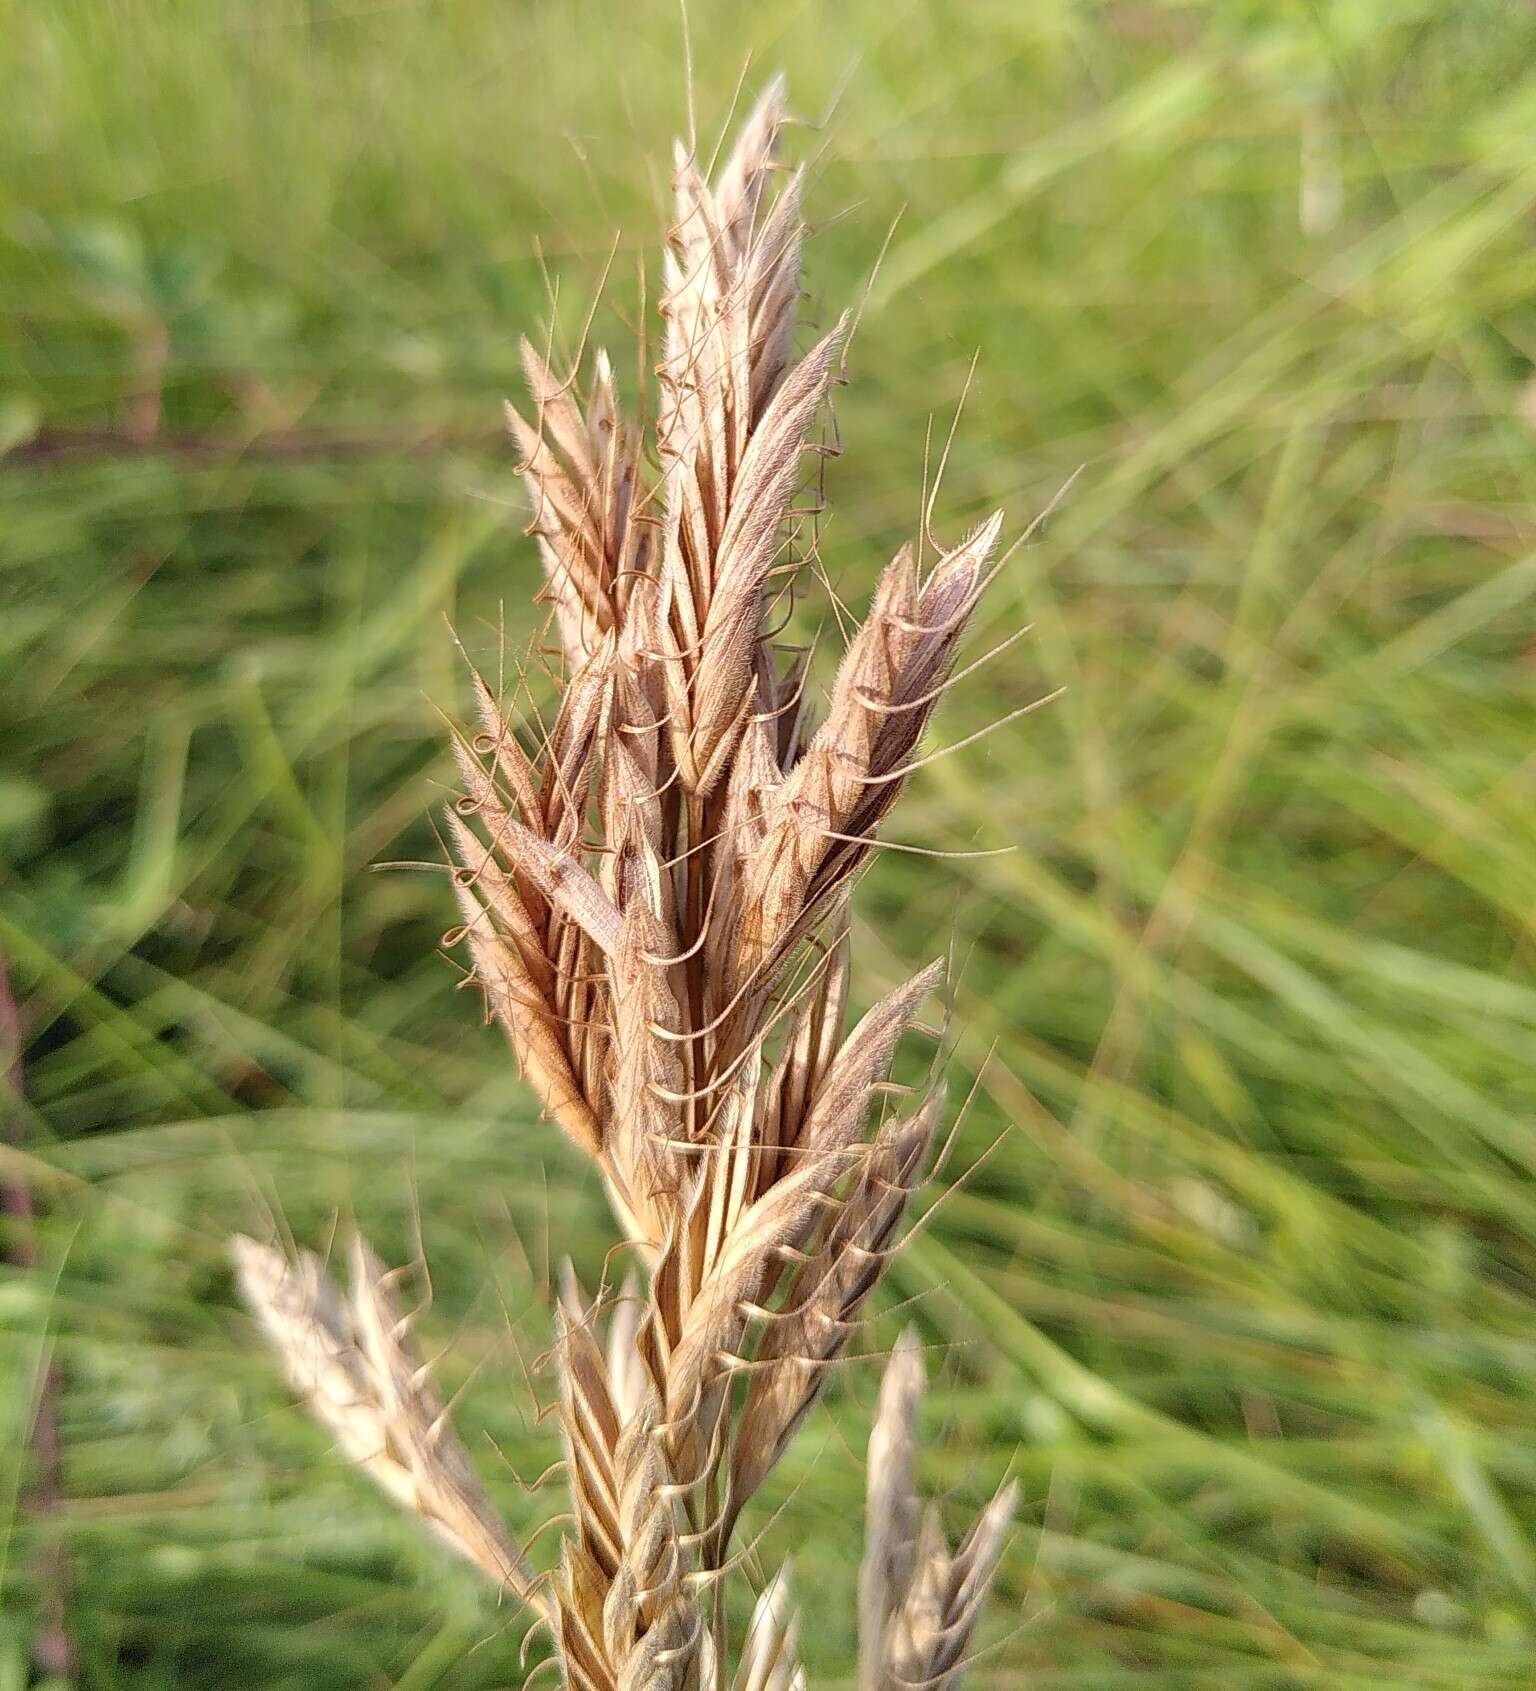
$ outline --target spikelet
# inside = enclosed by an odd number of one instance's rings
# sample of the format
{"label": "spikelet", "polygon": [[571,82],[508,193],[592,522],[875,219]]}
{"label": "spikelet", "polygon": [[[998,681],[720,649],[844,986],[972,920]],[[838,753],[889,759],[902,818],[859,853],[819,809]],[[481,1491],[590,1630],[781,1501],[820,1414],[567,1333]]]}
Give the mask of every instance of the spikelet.
{"label": "spikelet", "polygon": [[733,1691],[805,1691],[805,1675],[798,1662],[798,1615],[790,1608],[790,1565],[786,1561],[756,1600],[743,1647]]}
{"label": "spikelet", "polygon": [[868,1453],[866,1548],[859,1579],[860,1691],[956,1691],[966,1664],[968,1647],[998,1564],[1017,1504],[1016,1481],[1002,1487],[977,1519],[957,1551],[950,1556],[936,1507],[921,1505],[913,1483],[916,1416],[925,1383],[916,1332],[908,1328],[893,1353],[882,1386]]}
{"label": "spikelet", "polygon": [[455,1551],[517,1597],[542,1605],[532,1568],[512,1542],[479,1485],[425,1369],[407,1342],[407,1327],[385,1270],[361,1240],[353,1242],[350,1296],[343,1296],[330,1281],[316,1256],[306,1251],[292,1264],[276,1251],[238,1235],[231,1244],[243,1293],[282,1357],[294,1389],[307,1401],[349,1459],[406,1508],[419,1515]]}
{"label": "spikelet", "polygon": [[[579,1538],[558,1588],[565,1658],[578,1657],[585,1681],[602,1689],[656,1685],[699,1686],[705,1635],[699,1607],[685,1591],[678,1490],[670,1471],[659,1396],[649,1380],[642,1383],[636,1406],[622,1413],[615,1405],[607,1359],[591,1333],[572,1272],[566,1264],[557,1321],[557,1354],[562,1386],[562,1424]],[[571,1577],[571,1566],[579,1564],[580,1578]]]}
{"label": "spikelet", "polygon": [[[245,1293],[282,1350],[294,1383],[350,1457],[497,1581],[547,1617],[565,1686],[597,1691],[805,1691],[785,1568],[769,1582],[733,1651],[721,1589],[740,1517],[812,1408],[877,1288],[926,1169],[943,1107],[942,1087],[888,1109],[897,1052],[943,977],[931,963],[849,1025],[850,893],[918,754],[999,543],[998,513],[923,569],[911,547],[890,562],[840,662],[821,723],[811,723],[807,651],[775,644],[780,602],[815,551],[805,503],[848,336],[845,318],[796,357],[803,179],[778,163],[786,103],[775,80],[712,181],[680,147],[661,298],[663,337],[652,433],[626,422],[606,354],[585,383],[524,341],[527,402],[507,410],[564,670],[548,728],[515,724],[484,679],[472,677],[478,726],[453,744],[463,790],[446,817],[461,924],[451,932],[543,1111],[596,1168],[643,1279],[590,1304],[563,1269],[552,1349],[573,1525],[543,1585],[496,1521],[406,1340],[389,1277],[359,1245],[350,1302],[333,1290],[310,1255],[293,1264],[249,1241],[237,1245]],[[1005,1537],[1014,1494],[1002,1492],[953,1556],[911,1489],[912,1429],[922,1370],[909,1336],[889,1367],[870,1459],[869,1547],[859,1593],[863,1691],[941,1691],[958,1677]]]}

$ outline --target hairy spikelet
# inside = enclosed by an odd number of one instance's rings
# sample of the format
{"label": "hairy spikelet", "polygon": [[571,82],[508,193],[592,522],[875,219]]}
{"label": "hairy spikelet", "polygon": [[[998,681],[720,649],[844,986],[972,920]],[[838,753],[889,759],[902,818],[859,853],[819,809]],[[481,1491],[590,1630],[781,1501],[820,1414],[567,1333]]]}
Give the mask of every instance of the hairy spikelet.
{"label": "hairy spikelet", "polygon": [[344,1453],[388,1493],[427,1522],[456,1552],[521,1599],[533,1597],[536,1577],[482,1491],[425,1369],[407,1342],[407,1326],[386,1271],[361,1240],[354,1241],[350,1294],[344,1297],[330,1281],[316,1256],[305,1251],[291,1264],[279,1252],[239,1236],[231,1243],[242,1291],[281,1355],[293,1386],[334,1436]]}
{"label": "hairy spikelet", "polygon": [[921,1355],[915,1331],[908,1329],[895,1349],[883,1383],[868,1455],[866,1546],[859,1582],[860,1691],[955,1691],[966,1663],[967,1650],[1005,1543],[1017,1502],[1017,1485],[1011,1482],[998,1491],[951,1557],[936,1507],[922,1507],[914,1486],[915,1423],[924,1385]]}
{"label": "hairy spikelet", "polygon": [[778,1460],[816,1399],[830,1366],[844,1350],[862,1306],[881,1277],[912,1191],[919,1182],[944,1098],[937,1092],[911,1119],[888,1124],[862,1160],[849,1191],[820,1245],[800,1266],[758,1350],[732,1451],[726,1530]]}
{"label": "hairy spikelet", "polygon": [[[524,341],[525,400],[507,407],[561,669],[554,709],[517,714],[475,674],[475,725],[453,743],[462,790],[445,817],[468,970],[544,1112],[595,1166],[640,1277],[588,1304],[567,1267],[554,1312],[553,1362],[573,1526],[542,1586],[493,1515],[407,1342],[389,1277],[359,1245],[348,1299],[332,1289],[315,1261],[239,1242],[242,1284],[304,1395],[349,1456],[504,1587],[533,1601],[548,1620],[565,1685],[584,1691],[804,1691],[786,1568],[766,1586],[744,1635],[732,1641],[720,1583],[741,1562],[732,1545],[740,1518],[845,1356],[924,1177],[944,1103],[939,1084],[914,1097],[892,1078],[900,1048],[943,979],[934,962],[850,1022],[850,893],[907,778],[992,565],[1002,522],[995,514],[924,568],[910,546],[887,565],[814,723],[809,650],[778,641],[796,590],[814,573],[814,493],[829,394],[842,378],[848,320],[795,350],[804,234],[801,175],[779,164],[786,101],[775,80],[713,177],[680,146],[661,290],[662,343],[651,429],[626,422],[606,353],[586,377]],[[859,1592],[862,1691],[939,1691],[956,1683],[1006,1534],[1014,1494],[1001,1492],[954,1554],[912,1490],[913,1420],[923,1381],[914,1339],[905,1337],[888,1368],[870,1460],[869,1545]]]}

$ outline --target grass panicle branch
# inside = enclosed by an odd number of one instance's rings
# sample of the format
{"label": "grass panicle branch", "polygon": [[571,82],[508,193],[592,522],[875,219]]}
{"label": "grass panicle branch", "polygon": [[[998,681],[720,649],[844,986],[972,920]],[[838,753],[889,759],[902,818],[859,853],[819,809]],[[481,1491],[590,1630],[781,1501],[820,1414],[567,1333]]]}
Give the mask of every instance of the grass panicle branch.
{"label": "grass panicle branch", "polygon": [[[598,351],[586,385],[524,342],[528,405],[508,409],[563,665],[557,711],[536,735],[507,718],[492,688],[475,676],[479,730],[454,744],[465,793],[446,814],[462,924],[451,933],[546,1114],[597,1167],[646,1282],[589,1303],[567,1268],[554,1317],[560,1416],[574,1523],[554,1576],[541,1581],[495,1519],[409,1340],[390,1276],[359,1243],[344,1297],[314,1260],[237,1242],[242,1284],[304,1396],[350,1458],[495,1581],[549,1619],[565,1684],[577,1691],[804,1691],[786,1568],[768,1581],[742,1638],[731,1638],[722,1591],[739,1519],[805,1418],[895,1251],[944,1109],[940,1084],[893,1108],[892,1062],[944,972],[930,963],[847,1028],[850,894],[910,768],[997,550],[997,513],[924,570],[909,546],[889,564],[837,670],[823,720],[811,726],[803,655],[774,639],[784,594],[816,568],[806,495],[849,324],[794,356],[802,249],[801,176],[780,165],[784,91],[771,84],[712,183],[680,147],[661,302],[664,334],[651,436],[623,415],[607,354]],[[920,1510],[910,1476],[922,1366],[910,1336],[889,1365],[870,1460],[869,1550],[860,1586],[863,1691],[956,1684],[1014,1506],[1005,1489],[951,1555],[934,1509]]]}

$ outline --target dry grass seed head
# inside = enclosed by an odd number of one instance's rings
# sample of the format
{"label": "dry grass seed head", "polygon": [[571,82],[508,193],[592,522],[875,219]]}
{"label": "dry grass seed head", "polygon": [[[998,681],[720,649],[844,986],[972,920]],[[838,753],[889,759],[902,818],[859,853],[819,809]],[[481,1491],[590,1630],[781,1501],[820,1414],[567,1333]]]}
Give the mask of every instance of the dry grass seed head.
{"label": "dry grass seed head", "polygon": [[[529,415],[507,408],[564,661],[554,722],[521,741],[483,679],[474,678],[480,737],[454,746],[465,794],[447,818],[472,969],[544,1110],[595,1163],[649,1282],[618,1299],[603,1343],[569,1273],[555,1315],[561,1425],[576,1521],[549,1602],[564,1681],[579,1691],[720,1691],[724,1641],[700,1600],[728,1565],[732,1525],[809,1410],[882,1274],[925,1166],[942,1105],[937,1088],[910,1116],[877,1119],[895,1050],[942,974],[935,963],[876,1004],[847,1035],[850,887],[906,777],[985,579],[1001,521],[991,517],[923,574],[909,547],[889,564],[839,666],[821,726],[806,729],[807,652],[778,646],[768,625],[804,561],[797,506],[848,320],[793,359],[804,232],[800,175],[778,168],[784,89],[771,83],[712,184],[686,150],[676,157],[676,211],[665,260],[654,477],[620,411],[608,358],[600,353],[586,395],[525,340]],[[247,1296],[285,1355],[295,1383],[354,1460],[505,1586],[529,1596],[535,1577],[492,1516],[407,1339],[388,1276],[360,1245],[347,1301],[306,1254],[295,1266],[247,1240],[236,1246]],[[921,1527],[911,1481],[912,1419],[923,1381],[913,1339],[902,1340],[887,1374],[870,1462],[869,1547],[860,1581],[862,1691],[953,1684],[1003,1539],[1012,1493],[1001,1493],[952,1558],[933,1515]],[[740,1656],[737,1691],[804,1691],[783,1572],[764,1591]]]}

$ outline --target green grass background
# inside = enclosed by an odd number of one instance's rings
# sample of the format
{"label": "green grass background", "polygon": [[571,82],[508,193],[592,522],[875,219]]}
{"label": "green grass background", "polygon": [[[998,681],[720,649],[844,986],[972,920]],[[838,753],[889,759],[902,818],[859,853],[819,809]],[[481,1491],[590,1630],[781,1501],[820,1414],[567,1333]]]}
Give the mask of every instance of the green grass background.
{"label": "green grass background", "polygon": [[[915,1315],[935,1361],[921,1469],[956,1531],[1006,1472],[1023,1480],[1024,1520],[1002,1574],[975,1687],[1488,1690],[1536,1685],[1536,763],[1532,203],[1536,188],[1536,13],[1510,0],[1191,4],[1024,0],[690,0],[699,133],[717,135],[738,83],[782,66],[813,132],[811,310],[823,319],[862,291],[894,219],[841,398],[825,562],[852,604],[918,520],[929,418],[942,433],[981,354],[938,509],[944,534],[998,502],[1020,529],[1081,465],[1064,508],[994,586],[972,652],[1031,620],[1035,631],[951,698],[936,745],[1062,684],[1063,700],[919,775],[892,837],[1010,855],[937,862],[885,853],[860,895],[861,995],[953,948],[956,1090],[992,1055],[947,1172],[969,1175],[896,1268],[867,1350]],[[650,324],[668,140],[687,120],[679,10],[665,0],[0,0],[0,607],[0,935],[30,1032],[19,1170],[44,1204],[38,1271],[0,1279],[0,1688],[21,1686],[40,1532],[24,1511],[22,1439],[44,1359],[58,1362],[72,1617],[85,1687],[517,1687],[519,1627],[352,1474],[289,1400],[233,1302],[223,1240],[274,1215],[312,1244],[356,1220],[396,1260],[423,1240],[436,1302],[424,1321],[487,1485],[522,1527],[559,1512],[558,1486],[525,1490],[556,1452],[542,1374],[548,1261],[566,1250],[593,1276],[607,1241],[600,1192],[543,1126],[436,943],[453,917],[441,878],[371,867],[436,854],[431,814],[447,778],[438,708],[465,702],[449,622],[483,658],[528,637],[533,563],[497,407],[517,385],[517,334],[554,318],[574,335],[612,258],[597,325],[628,371],[635,322]],[[812,1685],[849,1686],[862,1453],[876,1369],[842,1375],[756,1515],[765,1564],[796,1554]]]}

